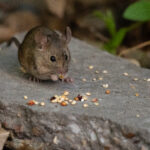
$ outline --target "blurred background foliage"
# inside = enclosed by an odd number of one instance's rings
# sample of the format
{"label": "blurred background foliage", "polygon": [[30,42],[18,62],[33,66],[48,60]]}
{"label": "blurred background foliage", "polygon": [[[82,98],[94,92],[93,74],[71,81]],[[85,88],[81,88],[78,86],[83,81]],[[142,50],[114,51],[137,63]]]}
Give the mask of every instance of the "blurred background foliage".
{"label": "blurred background foliage", "polygon": [[27,31],[33,27],[39,25],[45,25],[52,29],[57,30],[64,32],[65,26],[70,26],[72,30],[73,36],[80,39],[85,41],[91,44],[118,56],[123,57],[135,64],[142,67],[150,68],[150,4],[150,0],[119,0],[121,1],[115,0],[0,0],[0,42],[6,41],[16,34],[22,32]]}

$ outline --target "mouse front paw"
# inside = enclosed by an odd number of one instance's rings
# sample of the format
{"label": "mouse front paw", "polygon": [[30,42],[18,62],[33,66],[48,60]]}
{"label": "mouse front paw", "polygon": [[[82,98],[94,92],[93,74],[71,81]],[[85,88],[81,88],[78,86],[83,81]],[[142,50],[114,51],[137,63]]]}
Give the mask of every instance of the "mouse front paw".
{"label": "mouse front paw", "polygon": [[50,77],[52,81],[57,81],[58,80],[58,76],[54,74],[52,75],[50,76],[52,77]]}
{"label": "mouse front paw", "polygon": [[74,82],[73,78],[69,77],[66,77],[64,80],[64,82],[69,83],[73,83]]}

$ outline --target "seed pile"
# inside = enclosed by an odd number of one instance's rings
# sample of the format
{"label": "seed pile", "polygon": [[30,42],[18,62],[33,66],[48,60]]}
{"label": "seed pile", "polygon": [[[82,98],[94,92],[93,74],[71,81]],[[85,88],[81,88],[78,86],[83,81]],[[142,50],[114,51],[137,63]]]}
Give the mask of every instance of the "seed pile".
{"label": "seed pile", "polygon": [[[51,103],[56,103],[60,105],[61,106],[75,105],[80,102],[82,102],[82,106],[85,108],[89,107],[89,102],[93,103],[96,106],[100,105],[99,104],[100,99],[96,98],[93,98],[93,99],[89,96],[93,95],[89,92],[88,91],[84,94],[79,94],[75,97],[69,98],[71,97],[69,91],[63,91],[65,92],[61,95],[55,95],[53,96],[49,99]],[[95,66],[92,65],[88,66],[89,71],[90,70],[95,72],[99,77],[93,78],[92,81],[96,81],[95,82],[99,80],[103,80],[103,77],[101,76],[99,76],[100,71],[96,70],[94,71],[94,67]],[[45,102],[39,102],[33,99],[32,99],[27,102],[27,105],[32,106],[34,105],[45,106]],[[107,83],[101,85],[105,90],[105,94],[111,94],[111,90],[107,88],[109,88],[109,84]],[[133,80],[131,81],[139,82],[137,81],[141,80],[136,77],[135,77],[131,79]],[[132,77],[126,72],[122,73],[123,76],[127,76]],[[134,90],[136,90],[136,87],[134,85],[130,84],[130,87]],[[108,74],[108,71],[106,70],[104,70],[100,73],[104,74]],[[135,91],[134,95],[137,97],[141,95]],[[83,83],[84,82],[88,82],[89,81],[85,78],[82,78]],[[65,78],[61,75],[59,75],[59,79],[63,79]],[[145,81],[150,82],[150,78],[146,79],[144,79]],[[28,96],[25,95],[24,98],[26,100],[28,100]]]}
{"label": "seed pile", "polygon": [[[65,92],[61,95],[55,95],[53,96],[49,99],[51,103],[59,104],[61,106],[75,105],[80,102],[84,102],[82,104],[82,106],[85,108],[89,107],[89,104],[86,102],[90,102],[97,106],[99,105],[99,100],[96,98],[92,98],[94,99],[88,98],[92,95],[90,94],[92,93],[88,92],[83,95],[78,94],[77,96],[71,99],[72,98],[69,98],[70,93],[68,92],[70,91],[63,91]],[[45,106],[45,102],[38,102],[35,100],[29,100],[27,103],[27,105],[32,106],[34,105]],[[24,96],[24,99],[26,100],[29,98],[26,96]]]}
{"label": "seed pile", "polygon": [[[57,103],[61,105],[62,106],[66,106],[70,104],[71,105],[75,105],[79,102],[84,102],[88,100],[89,98],[87,96],[92,96],[91,95],[91,93],[89,92],[86,93],[87,97],[86,95],[85,97],[85,95],[83,96],[79,94],[75,97],[72,99],[71,99],[68,97],[70,93],[67,91],[65,91],[62,95],[58,96],[59,95],[54,95],[54,96],[50,98],[51,103]],[[97,98],[96,97],[94,102],[94,100],[91,100],[92,103],[98,103],[96,104],[98,107],[99,103]],[[85,107],[89,107],[90,106],[86,103],[84,103],[83,106],[83,107],[87,108]]]}

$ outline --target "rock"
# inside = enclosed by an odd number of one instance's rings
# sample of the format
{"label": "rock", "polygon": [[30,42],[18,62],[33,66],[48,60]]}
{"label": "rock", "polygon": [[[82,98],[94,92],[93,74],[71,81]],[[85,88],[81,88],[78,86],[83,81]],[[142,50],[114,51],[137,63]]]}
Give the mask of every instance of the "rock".
{"label": "rock", "polygon": [[[74,150],[87,150],[112,149],[116,150],[120,149],[135,150],[145,148],[150,149],[150,121],[149,117],[150,111],[150,81],[145,79],[150,78],[150,71],[136,66],[123,59],[111,55],[106,52],[102,51],[76,39],[72,39],[70,46],[72,57],[72,62],[69,73],[74,79],[74,83],[70,84],[61,82],[44,81],[39,83],[35,83],[28,80],[24,74],[20,71],[17,56],[17,48],[13,45],[6,49],[5,44],[1,45],[0,56],[0,121],[5,129],[12,130],[16,139],[22,139],[26,140],[30,139],[31,143],[40,143],[44,148],[53,150],[57,149]],[[87,100],[83,101],[76,101],[75,105],[68,104],[68,105],[64,107],[59,104],[50,102],[50,98],[56,94],[61,95],[65,91],[69,91],[68,99],[72,99],[80,94],[82,96],[87,93],[91,93]],[[34,100],[40,102],[45,102],[45,106],[35,105],[30,106],[26,103],[30,100]],[[110,92],[109,94],[105,94],[106,89],[101,85],[108,84],[107,88]],[[91,100],[97,97],[99,105],[95,105]],[[83,104],[87,104],[88,107],[83,107]],[[24,99],[25,94],[29,99]],[[22,39],[23,35],[20,35],[20,39]],[[89,69],[92,64],[93,68]],[[85,77],[86,81],[82,80]],[[92,81],[94,77],[96,80]]]}
{"label": "rock", "polygon": [[29,140],[23,140],[17,139],[13,139],[13,141],[9,142],[11,141],[8,141],[6,147],[10,149],[21,150],[43,150],[44,149],[43,144],[38,142],[39,143]]}
{"label": "rock", "polygon": [[136,64],[138,64],[143,67],[146,68],[150,68],[150,51],[146,52],[141,49],[134,49],[130,50],[125,51],[127,50],[125,50],[120,53],[120,56],[127,59],[132,62]]}

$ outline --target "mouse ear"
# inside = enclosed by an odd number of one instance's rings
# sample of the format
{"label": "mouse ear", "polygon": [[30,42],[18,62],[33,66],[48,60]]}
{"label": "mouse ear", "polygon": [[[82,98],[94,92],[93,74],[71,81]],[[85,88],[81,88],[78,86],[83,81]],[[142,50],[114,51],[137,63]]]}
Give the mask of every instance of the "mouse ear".
{"label": "mouse ear", "polygon": [[35,37],[35,41],[37,45],[37,46],[40,50],[44,50],[48,41],[48,39],[47,35],[42,34],[44,33],[39,32],[37,34],[36,32],[34,39]]}
{"label": "mouse ear", "polygon": [[72,34],[71,30],[69,26],[67,26],[65,32],[65,40],[67,44],[71,41]]}

